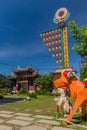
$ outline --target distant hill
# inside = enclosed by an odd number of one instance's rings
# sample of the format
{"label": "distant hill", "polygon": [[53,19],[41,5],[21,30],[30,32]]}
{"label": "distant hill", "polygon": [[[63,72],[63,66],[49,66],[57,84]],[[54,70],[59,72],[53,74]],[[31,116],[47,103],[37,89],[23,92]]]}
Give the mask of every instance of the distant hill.
{"label": "distant hill", "polygon": [[0,75],[0,79],[4,80],[7,79],[6,76],[5,76],[1,74]]}
{"label": "distant hill", "polygon": [[10,82],[7,77],[1,74],[0,75],[0,83],[4,83],[3,82],[7,85],[11,84],[10,83]]}

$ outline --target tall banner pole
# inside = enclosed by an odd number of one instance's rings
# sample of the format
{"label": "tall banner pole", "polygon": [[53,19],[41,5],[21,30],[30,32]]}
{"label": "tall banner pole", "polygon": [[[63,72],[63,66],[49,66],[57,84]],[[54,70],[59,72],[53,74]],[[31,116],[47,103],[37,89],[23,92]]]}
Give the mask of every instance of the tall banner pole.
{"label": "tall banner pole", "polygon": [[70,16],[70,14],[66,8],[61,8],[57,10],[53,19],[53,22],[57,24],[58,26],[58,28],[42,33],[39,35],[44,39],[42,40],[46,42],[46,46],[48,47],[48,51],[52,52],[52,57],[56,59],[56,63],[58,64],[59,62],[60,68],[68,68],[69,66],[69,62],[68,58],[69,60],[68,51],[68,40],[67,29],[66,22]]}

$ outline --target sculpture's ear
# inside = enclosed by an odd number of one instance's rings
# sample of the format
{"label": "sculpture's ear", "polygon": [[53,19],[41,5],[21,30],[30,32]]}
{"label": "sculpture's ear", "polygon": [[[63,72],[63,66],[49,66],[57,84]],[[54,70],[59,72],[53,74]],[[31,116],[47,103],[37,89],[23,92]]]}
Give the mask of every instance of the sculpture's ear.
{"label": "sculpture's ear", "polygon": [[68,84],[68,81],[66,77],[62,74],[61,78],[64,83],[67,84]]}

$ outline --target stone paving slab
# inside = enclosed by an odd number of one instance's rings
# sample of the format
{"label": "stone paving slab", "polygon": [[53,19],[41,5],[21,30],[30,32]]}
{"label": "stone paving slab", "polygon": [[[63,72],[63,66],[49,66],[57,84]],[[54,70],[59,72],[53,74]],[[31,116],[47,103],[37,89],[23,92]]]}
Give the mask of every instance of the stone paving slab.
{"label": "stone paving slab", "polygon": [[20,130],[48,130],[46,129],[48,128],[39,126],[31,125],[33,126],[23,127],[25,128],[20,128]]}
{"label": "stone paving slab", "polygon": [[15,112],[7,111],[0,111],[0,113],[5,114],[13,114]]}
{"label": "stone paving slab", "polygon": [[13,118],[21,120],[32,121],[36,119],[32,117],[27,117],[17,116]]}
{"label": "stone paving slab", "polygon": [[1,123],[5,120],[0,119],[0,123]]}
{"label": "stone paving slab", "polygon": [[25,109],[25,112],[27,112],[31,111],[31,109]]}
{"label": "stone paving slab", "polygon": [[14,115],[23,116],[28,116],[26,117],[31,116],[34,114],[21,113],[17,113]]}
{"label": "stone paving slab", "polygon": [[32,122],[28,122],[19,120],[14,120],[16,119],[7,121],[5,122],[11,124],[15,125],[26,126],[32,124]]}
{"label": "stone paving slab", "polygon": [[36,116],[32,116],[36,118],[48,119],[52,119],[54,118],[50,116],[38,115],[34,115]]}
{"label": "stone paving slab", "polygon": [[[17,130],[15,129],[20,130],[35,130],[33,129],[38,130],[76,130],[73,128],[65,128],[61,126],[62,127],[55,126],[51,126],[54,125],[60,125],[60,121],[63,120],[64,120],[64,118],[60,118],[56,121],[52,120],[54,119],[54,117],[42,115],[38,115],[23,113],[17,113],[9,111],[0,111],[0,117],[4,117],[4,119],[0,119],[0,130]],[[49,128],[46,126],[50,126]],[[86,127],[85,125],[84,128]],[[7,120],[8,118],[8,122]]]}
{"label": "stone paving slab", "polygon": [[38,113],[44,111],[42,110],[34,110],[36,111],[33,111]]}
{"label": "stone paving slab", "polygon": [[0,114],[0,118],[1,117],[9,118],[14,116],[13,115],[7,114]]}
{"label": "stone paving slab", "polygon": [[53,127],[52,130],[76,130],[74,129],[69,128],[57,127]]}
{"label": "stone paving slab", "polygon": [[12,127],[3,125],[0,125],[0,130],[12,130]]}
{"label": "stone paving slab", "polygon": [[59,125],[60,123],[56,121],[48,120],[44,120],[42,119],[36,122],[40,123],[49,124],[55,125]]}

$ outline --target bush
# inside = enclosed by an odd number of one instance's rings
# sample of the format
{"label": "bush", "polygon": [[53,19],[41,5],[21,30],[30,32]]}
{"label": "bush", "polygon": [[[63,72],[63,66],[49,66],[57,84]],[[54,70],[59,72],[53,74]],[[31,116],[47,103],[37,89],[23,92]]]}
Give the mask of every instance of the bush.
{"label": "bush", "polygon": [[34,92],[30,93],[29,93],[26,95],[32,98],[37,98],[37,94]]}
{"label": "bush", "polygon": [[37,90],[36,93],[38,95],[46,95],[46,92],[42,90]]}
{"label": "bush", "polygon": [[4,96],[4,95],[8,95],[11,94],[11,89],[9,88],[5,89],[0,90],[0,94]]}
{"label": "bush", "polygon": [[20,90],[19,93],[20,94],[26,95],[27,93],[28,92],[24,89],[22,90]]}

